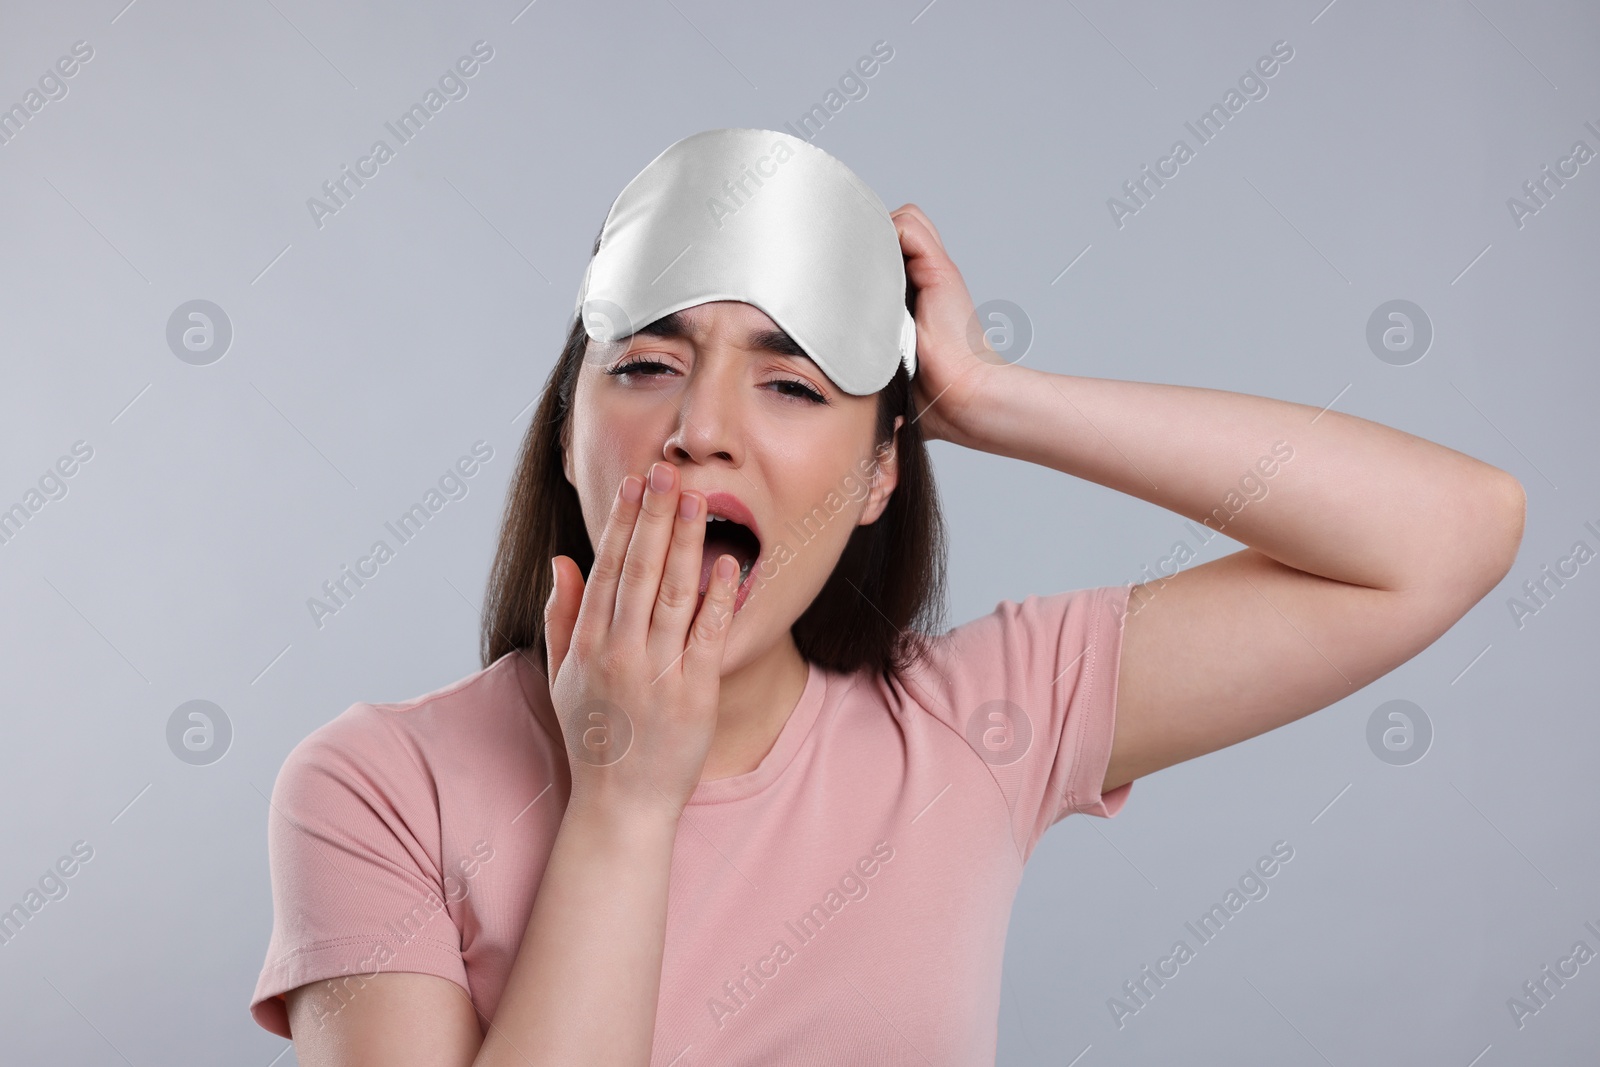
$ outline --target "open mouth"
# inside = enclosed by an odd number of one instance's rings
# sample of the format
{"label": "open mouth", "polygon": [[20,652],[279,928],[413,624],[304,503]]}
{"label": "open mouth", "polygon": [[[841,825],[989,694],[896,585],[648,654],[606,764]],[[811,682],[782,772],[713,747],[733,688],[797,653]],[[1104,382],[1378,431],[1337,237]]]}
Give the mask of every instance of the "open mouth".
{"label": "open mouth", "polygon": [[755,533],[746,526],[732,519],[715,515],[708,515],[704,542],[699,590],[702,596],[708,589],[714,563],[724,553],[731,555],[739,562],[738,586],[744,584],[760,554],[760,543]]}

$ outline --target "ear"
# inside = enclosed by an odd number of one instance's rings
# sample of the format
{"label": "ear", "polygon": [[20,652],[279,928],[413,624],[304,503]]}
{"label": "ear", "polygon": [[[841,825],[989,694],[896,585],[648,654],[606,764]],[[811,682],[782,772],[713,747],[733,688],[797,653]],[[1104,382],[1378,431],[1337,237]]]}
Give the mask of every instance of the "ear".
{"label": "ear", "polygon": [[869,525],[880,517],[898,483],[898,432],[905,417],[896,415],[894,430],[889,441],[875,456],[874,476],[868,498],[858,525]]}
{"label": "ear", "polygon": [[558,439],[558,446],[561,452],[563,472],[567,482],[576,488],[573,471],[571,453],[569,442],[570,438],[571,412],[564,421]]}

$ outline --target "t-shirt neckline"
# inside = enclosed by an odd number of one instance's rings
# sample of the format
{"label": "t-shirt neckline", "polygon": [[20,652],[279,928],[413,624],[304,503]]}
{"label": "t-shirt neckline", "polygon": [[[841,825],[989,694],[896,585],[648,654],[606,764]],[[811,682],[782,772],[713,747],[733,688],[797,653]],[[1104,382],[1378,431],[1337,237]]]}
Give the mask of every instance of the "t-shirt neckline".
{"label": "t-shirt neckline", "polygon": [[807,664],[808,675],[804,689],[772,747],[756,768],[741,775],[699,782],[688,801],[689,805],[713,804],[745,799],[763,790],[783,774],[808,736],[823,703],[827,685],[826,672],[808,659]]}

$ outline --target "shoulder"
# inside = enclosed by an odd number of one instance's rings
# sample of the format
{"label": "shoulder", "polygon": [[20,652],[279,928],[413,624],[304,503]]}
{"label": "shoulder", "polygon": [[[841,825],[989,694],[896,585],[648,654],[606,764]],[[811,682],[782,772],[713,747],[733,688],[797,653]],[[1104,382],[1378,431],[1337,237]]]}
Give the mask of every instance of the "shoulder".
{"label": "shoulder", "polygon": [[378,796],[393,802],[406,801],[419,791],[430,794],[440,764],[471,763],[476,754],[502,749],[510,735],[526,740],[532,715],[529,702],[538,689],[527,684],[532,667],[520,667],[517,653],[509,653],[491,665],[421,695],[395,702],[357,701],[303,738],[286,756],[274,788],[274,802],[317,804],[337,794],[358,794],[366,804]]}
{"label": "shoulder", "polygon": [[1122,621],[1127,611],[1128,585],[1093,587],[1000,600],[992,610],[927,640],[924,654],[897,675],[901,682],[912,694],[942,702],[970,696],[1000,697],[1022,691],[1035,698],[1058,685],[1092,684],[1095,675],[1120,648]]}
{"label": "shoulder", "polygon": [[993,610],[930,640],[926,657],[894,678],[907,704],[941,723],[986,765],[1006,799],[1016,841],[1025,862],[1046,828],[1070,813],[1083,812],[1109,817],[1119,810],[1129,791],[1101,794],[1114,731],[1116,693],[1123,628],[1131,585],[1085,588],[998,602]]}

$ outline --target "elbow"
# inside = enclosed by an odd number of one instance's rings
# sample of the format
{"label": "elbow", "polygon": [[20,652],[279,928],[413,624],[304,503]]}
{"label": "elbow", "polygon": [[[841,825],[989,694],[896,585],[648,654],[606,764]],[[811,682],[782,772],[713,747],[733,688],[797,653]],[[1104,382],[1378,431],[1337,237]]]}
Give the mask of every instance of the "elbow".
{"label": "elbow", "polygon": [[1524,488],[1517,478],[1498,468],[1489,468],[1492,472],[1479,492],[1474,494],[1464,528],[1473,532],[1459,543],[1464,554],[1459,558],[1455,577],[1443,579],[1460,593],[1471,592],[1473,604],[1490,594],[1509,573],[1518,556],[1523,536],[1526,512],[1526,496]]}
{"label": "elbow", "polygon": [[1427,562],[1406,568],[1409,580],[1388,589],[1412,599],[1425,627],[1440,635],[1491,593],[1506,577],[1518,558],[1525,525],[1526,494],[1520,481],[1505,471],[1484,464],[1484,471],[1468,489],[1457,487],[1446,494],[1452,506],[1432,529],[1433,537]]}
{"label": "elbow", "polygon": [[1493,547],[1491,551],[1491,589],[1501,581],[1511,569],[1519,553],[1525,527],[1526,511],[1526,493],[1522,484],[1516,477],[1499,470],[1487,505],[1488,515],[1486,524],[1493,532]]}

